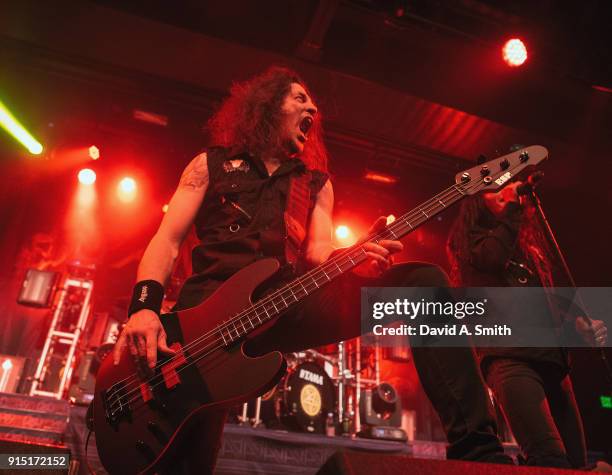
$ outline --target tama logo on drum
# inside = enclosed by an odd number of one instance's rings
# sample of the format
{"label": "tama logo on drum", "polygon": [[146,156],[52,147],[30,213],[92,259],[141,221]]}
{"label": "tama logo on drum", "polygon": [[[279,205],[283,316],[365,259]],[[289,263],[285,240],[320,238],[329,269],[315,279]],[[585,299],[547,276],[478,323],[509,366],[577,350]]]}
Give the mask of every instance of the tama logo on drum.
{"label": "tama logo on drum", "polygon": [[323,376],[312,372],[305,369],[300,369],[299,376],[299,378],[316,384],[319,385],[323,386],[324,383]]}

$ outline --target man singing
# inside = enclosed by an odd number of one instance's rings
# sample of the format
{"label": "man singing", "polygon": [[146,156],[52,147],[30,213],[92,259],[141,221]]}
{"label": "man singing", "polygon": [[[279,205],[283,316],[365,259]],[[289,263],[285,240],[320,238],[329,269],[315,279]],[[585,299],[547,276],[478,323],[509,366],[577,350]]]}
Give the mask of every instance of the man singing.
{"label": "man singing", "polygon": [[[274,66],[261,75],[231,88],[230,95],[209,122],[213,147],[194,158],[185,170],[158,231],[149,244],[139,265],[129,319],[117,343],[114,357],[117,362],[126,346],[136,359],[145,360],[151,368],[155,366],[158,351],[170,353],[159,317],[164,283],[168,278],[186,233],[193,224],[200,242],[193,250],[193,274],[182,287],[175,310],[179,310],[195,306],[211,295],[219,286],[236,272],[259,259],[271,257],[302,271],[325,262],[335,250],[332,244],[333,187],[326,172],[327,158],[322,139],[321,117],[303,81],[294,72]],[[275,349],[286,353],[359,336],[360,331],[360,286],[414,286],[447,287],[446,275],[434,265],[419,263],[391,265],[391,255],[402,250],[400,241],[385,240],[365,244],[368,260],[354,271],[330,283],[280,319],[269,330],[247,342],[248,353],[261,354]],[[510,459],[503,455],[489,401],[470,348],[413,348],[414,360],[423,385],[441,419],[449,441],[448,458],[508,463]],[[212,473],[226,412],[209,413],[189,438],[189,444],[182,448],[181,464],[188,473]],[[384,227],[385,218],[379,218],[372,229]],[[145,286],[149,296],[141,298]]]}

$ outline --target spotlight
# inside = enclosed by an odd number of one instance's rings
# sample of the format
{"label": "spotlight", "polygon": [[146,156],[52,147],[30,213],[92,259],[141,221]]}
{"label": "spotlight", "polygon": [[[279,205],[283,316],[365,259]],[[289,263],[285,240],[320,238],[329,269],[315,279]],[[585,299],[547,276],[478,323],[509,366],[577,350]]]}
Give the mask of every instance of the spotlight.
{"label": "spotlight", "polygon": [[118,187],[118,193],[119,199],[123,202],[129,202],[134,200],[136,192],[136,183],[134,179],[130,177],[125,177],[120,180]]}
{"label": "spotlight", "polygon": [[401,424],[401,401],[395,388],[389,383],[384,382],[373,388],[362,390],[359,406],[361,420],[364,427],[357,435],[366,438],[394,440],[404,440],[408,439],[404,430],[400,428]]}
{"label": "spotlight", "polygon": [[379,417],[384,420],[389,420],[395,411],[396,407],[395,407],[398,399],[396,390],[393,386],[387,383],[382,383],[373,390],[372,401],[372,407]]}
{"label": "spotlight", "polygon": [[356,238],[352,230],[348,226],[344,225],[340,225],[336,227],[335,232],[336,241],[342,246],[351,246],[356,242]]}
{"label": "spotlight", "polygon": [[0,126],[6,130],[9,133],[25,147],[28,149],[31,154],[38,155],[42,153],[43,147],[19,122],[4,105],[0,101]]}
{"label": "spotlight", "polygon": [[99,148],[94,145],[93,145],[88,148],[88,153],[89,157],[93,160],[98,160],[100,157],[100,153]]}
{"label": "spotlight", "polygon": [[504,61],[511,67],[517,67],[522,65],[526,61],[528,57],[527,50],[525,44],[521,40],[517,38],[513,38],[506,42],[502,49],[502,53]]}
{"label": "spotlight", "polygon": [[373,171],[366,171],[364,178],[367,180],[383,184],[388,184],[390,185],[395,184],[399,181],[397,177],[390,175]]}
{"label": "spotlight", "polygon": [[124,177],[119,183],[120,190],[125,193],[131,193],[135,191],[136,189],[136,183],[134,179],[130,177]]}
{"label": "spotlight", "polygon": [[92,169],[86,168],[81,170],[80,170],[78,174],[78,179],[81,184],[89,186],[94,184],[96,180],[96,174]]}
{"label": "spotlight", "polygon": [[346,226],[345,225],[341,225],[336,228],[336,229],[335,233],[337,238],[340,239],[345,239],[349,237],[351,233],[350,229]]}

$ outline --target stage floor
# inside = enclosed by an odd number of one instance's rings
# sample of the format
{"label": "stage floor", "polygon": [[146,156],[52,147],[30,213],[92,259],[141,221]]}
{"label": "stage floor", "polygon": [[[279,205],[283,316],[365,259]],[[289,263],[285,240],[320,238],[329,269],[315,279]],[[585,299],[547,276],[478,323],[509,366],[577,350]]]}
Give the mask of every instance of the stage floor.
{"label": "stage floor", "polygon": [[[223,441],[215,474],[220,475],[249,475],[253,474],[278,475],[284,474],[301,475],[313,475],[339,449],[351,449],[383,455],[390,454],[399,454],[411,456],[416,458],[445,459],[445,444],[438,442],[416,441],[404,443],[337,436],[331,437],[321,435],[248,427],[228,423],[225,427]],[[85,408],[72,406],[69,427],[69,436],[66,441],[70,447],[72,454],[83,462],[86,458],[83,449],[87,433],[84,423]],[[87,458],[96,474],[106,474],[96,455],[95,436],[91,436]],[[516,453],[516,446],[507,446],[508,453]],[[84,468],[85,464],[81,463],[81,473],[86,474]]]}

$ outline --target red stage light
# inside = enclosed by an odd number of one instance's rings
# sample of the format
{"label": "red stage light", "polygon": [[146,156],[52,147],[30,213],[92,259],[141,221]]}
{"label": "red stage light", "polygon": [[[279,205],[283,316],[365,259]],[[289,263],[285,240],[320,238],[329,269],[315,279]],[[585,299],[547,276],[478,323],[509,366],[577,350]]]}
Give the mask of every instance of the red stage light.
{"label": "red stage light", "polygon": [[130,202],[134,200],[136,193],[136,183],[134,179],[130,177],[125,177],[120,180],[118,187],[118,195],[119,199],[123,202]]}
{"label": "red stage light", "polygon": [[89,157],[93,160],[96,160],[100,158],[100,152],[98,148],[94,145],[93,145],[88,148],[88,153]]}
{"label": "red stage light", "polygon": [[388,175],[381,173],[370,171],[366,171],[364,178],[367,180],[373,181],[378,183],[389,184],[394,184],[398,182],[398,178],[394,176]]}
{"label": "red stage light", "polygon": [[527,50],[525,44],[521,40],[517,38],[513,38],[506,42],[502,49],[502,53],[504,61],[511,67],[517,67],[522,65],[526,61],[528,57]]}
{"label": "red stage light", "polygon": [[78,174],[78,179],[81,184],[89,186],[94,184],[96,180],[96,174],[92,169],[86,168],[81,170],[80,170]]}

